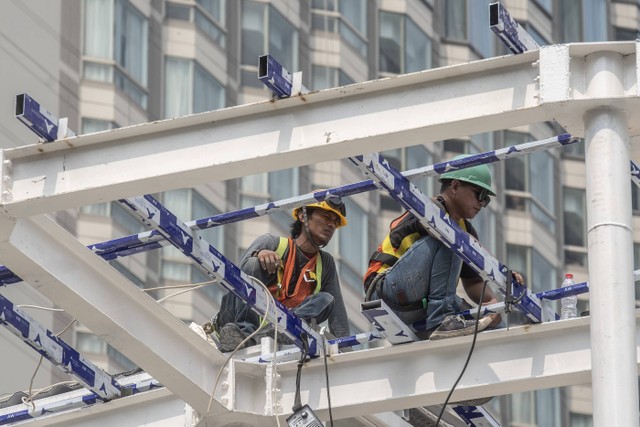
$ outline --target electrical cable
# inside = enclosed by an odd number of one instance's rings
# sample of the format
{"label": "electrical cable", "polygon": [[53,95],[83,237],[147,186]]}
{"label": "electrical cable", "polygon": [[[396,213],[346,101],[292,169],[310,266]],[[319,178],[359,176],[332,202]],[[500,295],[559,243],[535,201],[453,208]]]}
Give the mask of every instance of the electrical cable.
{"label": "electrical cable", "polygon": [[296,381],[296,387],[295,391],[294,404],[291,411],[295,412],[301,408],[302,408],[300,393],[301,378],[301,374],[302,368],[307,358],[309,346],[308,341],[308,336],[306,332],[302,332],[300,336],[303,345],[302,346],[301,356],[297,366]]}
{"label": "electrical cable", "polygon": [[[222,372],[237,351],[247,342],[255,336],[268,322],[265,317],[259,325],[258,329],[249,335],[241,342],[237,346],[229,355],[219,370],[214,383],[207,409],[207,414],[210,412],[211,406]],[[265,313],[269,313],[272,304],[275,305],[275,301],[271,293],[266,286],[257,278],[249,276],[253,281],[263,287],[267,296],[267,305]],[[277,349],[277,345],[274,345],[272,361],[274,367],[273,376],[276,376],[275,366],[276,366],[275,362]],[[272,403],[274,406],[274,412],[278,426],[280,427],[280,422],[277,413],[277,408],[275,408],[274,400],[272,397]],[[274,325],[274,339],[277,344],[277,321]]]}
{"label": "electrical cable", "polygon": [[[27,405],[31,404],[33,410],[35,411],[36,407],[33,398],[43,390],[42,389],[35,393],[32,393],[32,389],[34,380],[37,373],[42,363],[44,356],[40,355],[39,361],[34,371],[30,380],[29,388],[26,396],[21,399],[23,404]],[[53,335],[58,337],[68,330],[76,321],[74,318],[63,330]],[[31,308],[36,308],[47,309],[43,307],[34,306]]]}
{"label": "electrical cable", "polygon": [[30,308],[56,312],[63,312],[66,310],[57,308],[52,308],[34,305],[26,304],[19,304],[21,305],[16,305],[16,307],[23,308]]}
{"label": "electrical cable", "polygon": [[[465,372],[475,347],[478,331],[478,323],[480,319],[482,306],[481,304],[478,304],[477,314],[472,343],[463,367],[459,375],[454,384],[450,390],[443,404],[435,424],[435,427],[438,427],[447,405],[455,389]],[[485,292],[487,285],[488,281],[485,281],[482,290],[479,301],[483,301]]]}
{"label": "electrical cable", "polygon": [[324,356],[325,378],[327,394],[327,402],[330,422],[330,426],[333,427],[332,409],[330,391],[329,376],[327,358],[328,360],[328,355],[326,351],[326,339],[324,333],[324,327],[321,333],[323,339],[322,342]]}
{"label": "electrical cable", "polygon": [[44,358],[44,357],[45,356],[41,355],[35,370],[32,375],[30,381],[29,388],[27,394],[27,396],[21,398],[22,402],[22,403],[26,405],[31,404],[33,412],[36,408],[34,401],[33,403],[33,396],[32,392],[33,382],[36,375],[41,365]]}
{"label": "electrical cable", "polygon": [[178,285],[179,287],[192,286],[188,289],[184,289],[186,290],[179,291],[156,300],[159,303],[163,302],[168,299],[176,296],[196,290],[210,285],[217,282],[215,281],[217,280],[210,280],[212,281],[205,282],[201,282],[196,284],[186,285]]}
{"label": "electrical cable", "polygon": [[178,285],[172,285],[140,289],[144,292],[149,292],[153,291],[170,289],[187,288],[191,288],[199,286],[203,286],[211,284],[216,282],[218,280],[214,279],[213,279],[209,281]]}

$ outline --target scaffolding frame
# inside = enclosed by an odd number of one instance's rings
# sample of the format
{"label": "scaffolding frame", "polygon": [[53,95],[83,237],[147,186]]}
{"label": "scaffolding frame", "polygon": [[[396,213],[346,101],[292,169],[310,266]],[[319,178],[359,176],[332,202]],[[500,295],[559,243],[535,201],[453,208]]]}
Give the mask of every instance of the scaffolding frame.
{"label": "scaffolding frame", "polygon": [[[481,334],[468,371],[452,398],[459,400],[593,381],[594,425],[638,425],[637,354],[639,339],[634,311],[629,162],[629,143],[640,127],[639,43],[635,42],[558,44],[515,56],[500,57],[312,93],[98,133],[1,150],[2,172],[0,226],[0,262],[131,359],[197,412],[221,425],[227,423],[275,425],[273,418],[265,409],[265,366],[235,359],[225,373],[226,388],[215,395],[213,410],[206,414],[213,381],[223,359],[209,344],[143,294],[125,278],[43,214],[58,210],[238,177],[245,171],[260,173],[351,156],[546,121],[556,121],[574,136],[585,136],[586,148],[591,317]],[[438,342],[423,342],[331,356],[333,416],[343,418],[440,403],[453,382],[451,366],[459,366],[468,344],[464,337]],[[318,359],[306,366],[301,394],[323,420],[329,418],[323,385],[324,368]],[[279,406],[292,407],[295,390],[295,362],[279,365]]]}

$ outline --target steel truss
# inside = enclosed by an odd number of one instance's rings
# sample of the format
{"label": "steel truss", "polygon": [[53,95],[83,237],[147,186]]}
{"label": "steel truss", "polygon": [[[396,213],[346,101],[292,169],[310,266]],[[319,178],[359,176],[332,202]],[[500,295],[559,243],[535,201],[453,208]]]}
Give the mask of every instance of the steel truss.
{"label": "steel truss", "polygon": [[[3,150],[0,225],[0,260],[6,267],[126,355],[197,412],[220,423],[276,424],[265,406],[265,364],[234,360],[225,373],[226,389],[216,393],[211,412],[207,413],[214,377],[225,359],[210,346],[87,248],[70,236],[43,213],[241,176],[241,171],[264,172],[308,164],[311,152],[316,162],[546,121],[556,121],[575,137],[585,136],[587,145],[598,151],[598,160],[587,155],[587,172],[615,188],[628,189],[629,138],[639,132],[640,100],[638,42],[576,44],[544,47],[539,50],[354,85],[271,102],[263,102],[85,136]],[[631,294],[619,295],[620,289],[633,289],[631,272],[630,256],[612,257],[607,251],[631,253],[630,210],[620,216],[599,208],[602,204],[629,207],[609,192],[593,190],[603,184],[588,180],[587,187],[590,203],[589,250],[593,329],[590,335],[590,317],[482,333],[467,373],[453,396],[456,400],[595,381],[605,390],[617,389],[618,393],[594,395],[594,425],[638,425],[636,374],[639,344]],[[333,416],[343,418],[440,403],[452,385],[455,373],[450,366],[460,366],[469,342],[462,337],[441,342],[425,342],[331,355]],[[307,364],[301,394],[323,420],[328,417],[322,361],[316,358]],[[279,407],[291,408],[295,391],[295,362],[279,364]],[[614,141],[614,157],[601,149],[604,141]],[[610,180],[601,179],[609,169],[617,169]],[[604,368],[616,371],[602,383]],[[615,242],[615,251],[605,246],[606,241]],[[615,334],[609,333],[608,324],[619,328]],[[151,165],[165,165],[162,171]]]}

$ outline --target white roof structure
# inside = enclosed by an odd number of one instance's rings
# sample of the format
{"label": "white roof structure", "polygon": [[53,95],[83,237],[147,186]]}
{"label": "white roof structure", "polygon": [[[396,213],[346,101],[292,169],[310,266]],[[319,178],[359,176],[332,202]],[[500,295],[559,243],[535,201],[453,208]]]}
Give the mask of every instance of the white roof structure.
{"label": "white roof structure", "polygon": [[[177,425],[193,414],[193,425],[277,425],[268,402],[273,388],[285,419],[294,402],[297,362],[279,363],[275,385],[269,378],[267,365],[232,359],[224,372],[214,398],[210,398],[215,379],[226,358],[44,214],[58,210],[227,179],[377,151],[554,120],[574,136],[586,137],[589,258],[591,317],[481,333],[468,368],[452,398],[456,400],[592,382],[594,391],[594,425],[638,425],[637,352],[640,341],[634,309],[629,168],[629,140],[640,131],[640,43],[632,42],[555,45],[528,52],[341,87],[275,101],[268,101],[98,133],[3,150],[0,222],[0,262],[159,381],[164,388],[29,422],[33,425],[114,425],[133,419],[155,426]],[[357,417],[365,425],[403,425],[399,417],[369,415],[443,402],[465,361],[470,339],[463,337],[435,342],[424,342],[337,354],[329,357],[331,408],[334,419]],[[329,418],[322,358],[309,361],[302,372],[301,397],[323,421]],[[184,402],[196,412],[185,416]]]}

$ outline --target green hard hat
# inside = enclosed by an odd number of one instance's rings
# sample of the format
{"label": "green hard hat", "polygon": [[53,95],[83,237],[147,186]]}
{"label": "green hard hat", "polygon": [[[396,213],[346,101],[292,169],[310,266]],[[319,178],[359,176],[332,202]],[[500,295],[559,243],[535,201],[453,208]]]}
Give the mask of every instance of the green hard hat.
{"label": "green hard hat", "polygon": [[[459,169],[451,170],[440,175],[440,181],[447,180],[457,180],[470,183],[487,190],[491,196],[496,196],[495,190],[492,187],[492,178],[490,168],[486,165],[483,164],[474,166],[463,169]],[[470,156],[468,155],[458,155],[451,160],[456,160]]]}

